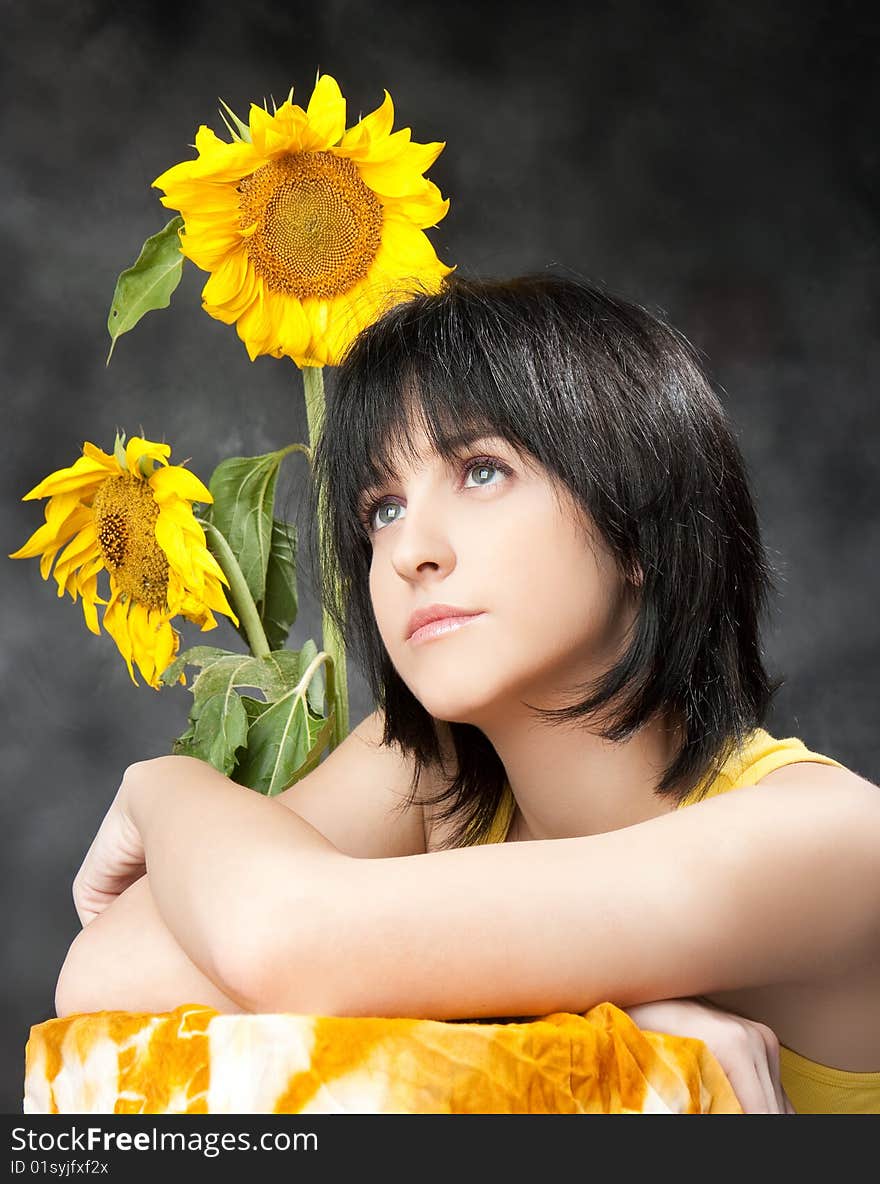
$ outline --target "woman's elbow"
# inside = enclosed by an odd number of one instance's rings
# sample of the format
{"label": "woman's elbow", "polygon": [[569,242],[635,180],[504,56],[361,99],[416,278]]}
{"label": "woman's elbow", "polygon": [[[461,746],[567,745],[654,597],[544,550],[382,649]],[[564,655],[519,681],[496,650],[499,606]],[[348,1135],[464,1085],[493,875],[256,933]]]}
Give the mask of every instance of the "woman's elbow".
{"label": "woman's elbow", "polygon": [[89,990],[87,981],[88,961],[81,956],[83,940],[87,930],[83,929],[72,942],[60,970],[56,984],[54,999],[56,1016],[60,1018],[90,1010],[88,1003]]}

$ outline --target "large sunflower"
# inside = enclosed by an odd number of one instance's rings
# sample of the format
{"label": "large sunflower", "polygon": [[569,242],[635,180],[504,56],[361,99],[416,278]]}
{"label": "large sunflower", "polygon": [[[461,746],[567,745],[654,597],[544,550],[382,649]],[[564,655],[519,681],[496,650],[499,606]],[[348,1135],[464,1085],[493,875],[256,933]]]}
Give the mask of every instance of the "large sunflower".
{"label": "large sunflower", "polygon": [[[212,503],[214,497],[196,476],[181,466],[169,465],[170,446],[133,436],[126,445],[120,439],[112,456],[85,442],[82,456],[71,467],[51,473],[22,499],[50,497],[45,509],[45,522],[11,558],[40,557],[42,579],[48,579],[54,561],[59,598],[69,592],[74,603],[80,595],[86,624],[92,632],[99,635],[97,605],[104,605],[103,624],[125,658],[132,681],[137,685],[132,663],[136,663],[145,681],[158,690],[160,676],[178,652],[179,636],[170,621],[180,615],[208,630],[216,626],[213,609],[237,621],[221,586],[229,582],[206,546],[204,532],[193,516],[192,502]],[[98,595],[97,578],[105,569],[109,577],[109,601]]]}
{"label": "large sunflower", "polygon": [[335,365],[354,336],[388,307],[415,290],[435,292],[452,269],[440,262],[423,229],[438,224],[450,207],[435,184],[422,176],[446,145],[413,143],[410,128],[391,133],[394,111],[388,91],[382,105],[346,132],[346,103],[335,80],[327,74],[319,77],[306,110],[287,99],[273,114],[253,103],[247,124],[226,143],[203,125],[196,135],[197,159],[172,166],[152,184],[165,192],[161,202],[182,215],[181,252],[211,276],[203,290],[203,307],[212,317],[236,326],[252,360],[263,354],[291,357],[299,366]]}

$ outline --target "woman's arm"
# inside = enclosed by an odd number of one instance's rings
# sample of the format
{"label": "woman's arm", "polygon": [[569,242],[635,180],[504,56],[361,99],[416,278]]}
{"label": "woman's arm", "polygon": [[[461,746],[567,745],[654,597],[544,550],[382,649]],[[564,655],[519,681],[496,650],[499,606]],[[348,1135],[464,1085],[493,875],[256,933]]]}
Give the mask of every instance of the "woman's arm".
{"label": "woman's arm", "polygon": [[603,999],[626,1005],[784,981],[818,981],[876,956],[880,918],[880,792],[846,771],[804,764],[774,773],[762,783],[628,828],[590,837],[469,848],[391,859],[348,861],[336,852],[315,850],[303,877],[279,875],[302,836],[278,836],[279,863],[270,875],[277,889],[261,930],[251,930],[250,956],[239,963],[238,995],[254,1010],[331,1010],[337,1014],[454,1018],[585,1010]]}
{"label": "woman's arm", "polygon": [[185,951],[250,1010],[448,1018],[582,1011],[605,999],[624,1005],[792,979],[817,979],[831,968],[842,969],[876,941],[880,904],[880,792],[849,772],[805,763],[778,770],[761,783],[625,829],[585,838],[535,841],[369,860],[349,858],[283,806],[230,782],[201,762],[166,756],[133,767],[129,798],[132,815],[143,836],[153,891],[161,915]]}
{"label": "woman's arm", "polygon": [[[328,878],[334,883],[333,895],[342,890],[349,870],[369,861],[342,854],[326,837],[286,806],[229,780],[207,763],[188,757],[164,756],[130,766],[101,830],[117,817],[130,818],[141,839],[151,891],[158,913],[176,942],[209,979],[250,1010],[257,1010],[237,987],[263,971],[263,965],[279,949],[288,950],[288,933],[296,931],[304,918],[323,911],[326,902],[319,897]],[[322,1012],[323,983],[303,965],[294,975],[300,989],[298,1011]],[[87,881],[103,868],[90,869],[88,855],[76,879]],[[113,857],[98,844],[100,865]],[[127,828],[110,825],[110,834]],[[285,974],[294,973],[285,962]],[[262,964],[252,968],[254,957]]]}
{"label": "woman's arm", "polygon": [[203,973],[183,951],[162,920],[153,899],[147,876],[142,876],[81,931],[71,945],[56,984],[55,1004],[57,1017],[102,1010],[167,1011],[185,1003],[200,1003],[224,1013],[238,1013],[247,1009]]}

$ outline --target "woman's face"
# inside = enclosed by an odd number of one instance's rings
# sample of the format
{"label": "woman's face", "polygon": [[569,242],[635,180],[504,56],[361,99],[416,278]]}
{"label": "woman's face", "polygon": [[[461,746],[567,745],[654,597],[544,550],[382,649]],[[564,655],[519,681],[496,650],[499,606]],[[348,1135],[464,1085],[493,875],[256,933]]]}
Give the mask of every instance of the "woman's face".
{"label": "woman's face", "polygon": [[[601,539],[591,539],[566,490],[559,494],[546,470],[499,437],[481,437],[468,448],[461,463],[444,461],[432,448],[424,431],[417,435],[418,461],[399,459],[399,480],[367,494],[372,551],[369,588],[380,633],[396,671],[429,713],[438,719],[487,727],[524,703],[554,708],[571,702],[577,687],[608,668],[617,655],[636,608],[630,591]],[[475,613],[464,625],[428,636],[421,632],[409,639],[411,614],[438,603]]]}

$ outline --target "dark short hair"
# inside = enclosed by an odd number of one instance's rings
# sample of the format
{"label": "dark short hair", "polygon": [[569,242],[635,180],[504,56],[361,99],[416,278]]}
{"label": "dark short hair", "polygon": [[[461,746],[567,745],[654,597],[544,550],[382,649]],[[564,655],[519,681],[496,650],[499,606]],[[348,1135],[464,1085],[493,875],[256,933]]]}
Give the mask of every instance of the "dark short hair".
{"label": "dark short hair", "polygon": [[677,801],[706,789],[734,748],[764,721],[774,690],[762,662],[759,622],[774,584],[740,450],[728,419],[690,343],[659,317],[584,280],[547,272],[508,279],[447,278],[438,293],[412,293],[359,334],[336,370],[321,437],[314,451],[310,523],[323,504],[326,522],[322,541],[313,536],[313,554],[320,555],[323,604],[344,635],[347,652],[360,662],[375,701],[384,711],[385,740],[416,758],[410,802],[414,801],[422,768],[444,765],[443,753],[451,738],[457,758],[445,791],[424,801],[445,806],[438,817],[456,820],[450,847],[484,839],[505,790],[505,769],[485,734],[473,725],[434,720],[396,673],[379,634],[368,588],[372,546],[357,513],[362,491],[393,478],[395,454],[411,449],[415,416],[443,458],[460,458],[469,436],[496,434],[538,461],[585,509],[626,578],[638,586],[638,614],[626,650],[579,702],[539,713],[555,724],[589,719],[595,732],[618,743],[664,712],[680,724],[682,744],[654,790]]}

